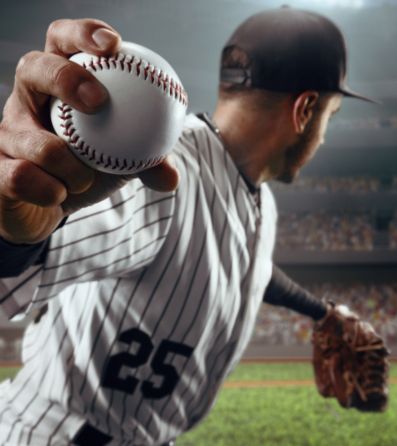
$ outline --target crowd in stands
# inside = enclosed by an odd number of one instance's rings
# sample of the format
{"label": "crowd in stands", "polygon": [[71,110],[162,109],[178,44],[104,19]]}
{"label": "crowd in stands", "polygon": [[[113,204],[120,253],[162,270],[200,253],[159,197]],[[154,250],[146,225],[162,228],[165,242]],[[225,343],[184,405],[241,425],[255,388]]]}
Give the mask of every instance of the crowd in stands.
{"label": "crowd in stands", "polygon": [[[365,193],[378,192],[380,189],[380,183],[379,178],[367,176],[343,177],[327,177],[306,176],[302,177],[298,177],[291,185],[279,182],[271,182],[271,188],[275,191],[300,191],[307,192],[330,193],[342,192],[345,193]],[[396,179],[396,189],[397,187],[397,177]]]}
{"label": "crowd in stands", "polygon": [[395,212],[393,218],[390,222],[389,227],[389,248],[392,249],[397,249],[397,212]]}
{"label": "crowd in stands", "polygon": [[[338,303],[345,304],[354,311],[358,313],[362,319],[371,323],[379,334],[387,341],[388,345],[397,345],[397,282],[390,284],[355,284],[349,285],[325,283],[305,287],[316,297],[330,299]],[[302,345],[310,343],[313,321],[309,318],[284,308],[263,304],[258,317],[253,340],[261,342],[265,345]]]}
{"label": "crowd in stands", "polygon": [[369,213],[348,214],[350,213],[331,213],[320,212],[318,213],[298,213],[280,214],[278,223],[277,248],[301,248],[305,250],[318,251],[339,251],[344,250],[367,251],[372,250],[374,245],[373,241],[375,232]]}

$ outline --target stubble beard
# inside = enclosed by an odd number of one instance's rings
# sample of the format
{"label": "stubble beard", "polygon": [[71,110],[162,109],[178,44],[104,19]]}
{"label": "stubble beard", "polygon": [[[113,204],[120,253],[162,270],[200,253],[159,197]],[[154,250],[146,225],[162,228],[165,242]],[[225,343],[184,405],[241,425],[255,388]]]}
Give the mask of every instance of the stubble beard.
{"label": "stubble beard", "polygon": [[318,120],[314,120],[309,123],[307,128],[296,143],[288,147],[285,151],[285,155],[283,168],[279,175],[275,178],[276,180],[290,185],[299,175],[301,168],[306,164],[309,152],[311,152],[315,137],[316,137],[317,129],[319,121]]}

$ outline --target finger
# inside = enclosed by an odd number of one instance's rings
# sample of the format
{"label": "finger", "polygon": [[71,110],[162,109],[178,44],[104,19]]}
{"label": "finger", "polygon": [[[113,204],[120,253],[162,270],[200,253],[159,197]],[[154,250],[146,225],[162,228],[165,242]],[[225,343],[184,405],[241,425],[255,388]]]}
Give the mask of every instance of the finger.
{"label": "finger", "polygon": [[176,189],[179,183],[179,175],[178,170],[174,167],[170,157],[167,157],[162,163],[154,167],[139,173],[137,175],[145,185],[152,189],[165,192],[172,191]]}
{"label": "finger", "polygon": [[50,175],[63,183],[66,187],[69,193],[81,193],[88,189],[92,184],[94,180],[94,171],[81,162],[72,152],[65,141],[53,134],[44,130],[38,129],[34,131],[23,131],[17,132],[1,131],[1,137],[0,150],[10,158],[30,161]]}
{"label": "finger", "polygon": [[60,56],[36,51],[33,51],[23,56],[17,66],[15,80],[15,88],[18,94],[19,100],[35,113],[39,113],[39,107],[43,106],[48,99],[48,95],[57,97],[64,102],[85,113],[93,113],[108,100],[108,92],[97,79],[83,67]]}
{"label": "finger", "polygon": [[105,56],[114,54],[120,49],[121,41],[121,36],[108,24],[102,21],[94,19],[80,19],[76,20],[62,19],[51,23],[48,29],[46,38],[45,51],[66,57],[81,51],[101,56]]}
{"label": "finger", "polygon": [[16,201],[20,201],[29,203],[44,207],[58,206],[65,200],[67,193],[64,185],[29,161],[21,160],[16,160],[8,158],[0,154],[0,196]]}

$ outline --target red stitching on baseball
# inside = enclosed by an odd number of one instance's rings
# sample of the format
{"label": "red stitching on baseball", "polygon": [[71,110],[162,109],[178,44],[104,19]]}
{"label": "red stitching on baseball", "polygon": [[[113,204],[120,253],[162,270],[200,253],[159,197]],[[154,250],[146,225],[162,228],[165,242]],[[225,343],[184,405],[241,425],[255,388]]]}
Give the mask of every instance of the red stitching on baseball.
{"label": "red stitching on baseball", "polygon": [[[122,71],[126,70],[131,74],[133,71],[133,67],[135,64],[135,74],[140,77],[143,70],[143,77],[145,80],[149,80],[152,84],[160,88],[162,87],[164,92],[168,90],[169,96],[180,102],[187,107],[188,103],[188,97],[186,92],[181,85],[162,71],[157,69],[155,66],[135,56],[130,56],[123,53],[118,53],[117,57],[93,57],[89,63],[83,63],[83,65],[86,69],[96,71],[98,67],[101,70],[105,68],[110,69],[111,65],[115,68],[119,67]],[[142,68],[142,64],[144,64],[144,68]]]}
{"label": "red stitching on baseball", "polygon": [[61,121],[60,126],[65,129],[63,134],[68,138],[69,144],[73,145],[74,149],[90,161],[94,161],[97,166],[101,165],[105,168],[110,168],[114,170],[124,171],[131,171],[154,166],[158,164],[165,159],[165,156],[156,157],[142,161],[127,160],[126,158],[113,158],[110,156],[102,153],[98,155],[96,150],[82,140],[73,124],[71,112],[72,108],[67,103],[63,103],[58,108],[60,112],[58,116]]}
{"label": "red stitching on baseball", "polygon": [[90,68],[94,70],[92,71],[96,71],[96,66],[98,66],[98,64],[94,64],[94,60],[92,58],[91,60],[88,67],[86,67],[86,69]]}
{"label": "red stitching on baseball", "polygon": [[[183,87],[166,73],[140,58],[136,56],[118,53],[116,57],[92,57],[88,63],[84,62],[81,64],[85,69],[94,71],[113,68],[115,69],[119,68],[140,77],[143,71],[144,80],[149,80],[152,84],[185,106],[188,104],[188,97]],[[166,156],[156,157],[142,161],[127,160],[126,158],[121,159],[102,154],[98,155],[96,150],[82,140],[73,124],[72,107],[65,103],[58,107],[60,112],[59,117],[61,121],[60,125],[64,130],[64,136],[68,137],[68,142],[82,155],[91,161],[95,161],[97,165],[102,165],[107,168],[131,171],[154,166],[160,163]]]}
{"label": "red stitching on baseball", "polygon": [[136,75],[139,76],[140,76],[141,68],[142,61],[140,60],[139,60],[136,65]]}

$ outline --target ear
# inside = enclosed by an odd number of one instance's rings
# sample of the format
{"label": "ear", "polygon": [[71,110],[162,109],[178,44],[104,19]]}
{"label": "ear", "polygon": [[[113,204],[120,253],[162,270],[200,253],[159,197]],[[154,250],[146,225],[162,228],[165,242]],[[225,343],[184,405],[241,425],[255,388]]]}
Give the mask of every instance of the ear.
{"label": "ear", "polygon": [[297,134],[302,134],[313,115],[314,106],[317,102],[319,97],[319,93],[315,91],[305,91],[295,98],[294,105],[293,103],[292,117],[294,129]]}

